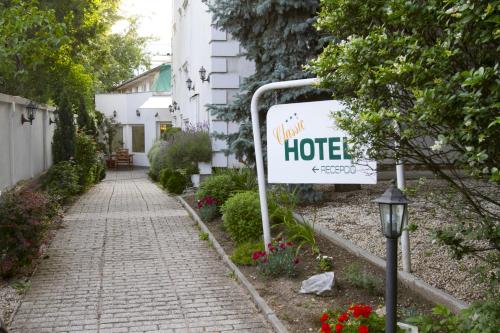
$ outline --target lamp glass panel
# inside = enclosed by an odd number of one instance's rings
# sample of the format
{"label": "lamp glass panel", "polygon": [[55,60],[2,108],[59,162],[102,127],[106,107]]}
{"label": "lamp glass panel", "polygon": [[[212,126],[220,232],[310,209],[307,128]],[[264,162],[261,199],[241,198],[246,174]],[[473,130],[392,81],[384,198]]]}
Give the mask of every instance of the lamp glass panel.
{"label": "lamp glass panel", "polygon": [[390,204],[386,204],[380,203],[379,206],[380,216],[382,229],[382,233],[385,235],[390,235],[391,225],[390,227],[391,221],[391,206]]}
{"label": "lamp glass panel", "polygon": [[403,220],[405,212],[406,205],[402,204],[394,204],[396,205],[392,205],[393,221],[393,232],[398,235],[401,233]]}

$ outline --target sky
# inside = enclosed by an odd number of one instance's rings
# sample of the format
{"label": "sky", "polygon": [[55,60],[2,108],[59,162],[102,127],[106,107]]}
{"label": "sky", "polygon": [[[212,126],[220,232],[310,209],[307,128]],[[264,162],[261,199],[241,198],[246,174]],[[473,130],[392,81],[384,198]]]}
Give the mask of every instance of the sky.
{"label": "sky", "polygon": [[[119,12],[121,16],[128,17],[138,16],[138,32],[140,36],[146,36],[153,37],[156,39],[148,43],[147,50],[151,55],[171,53],[171,44],[172,22],[171,18],[172,0],[121,0]],[[129,24],[123,20],[116,23],[113,27],[113,32],[121,32],[125,30]]]}

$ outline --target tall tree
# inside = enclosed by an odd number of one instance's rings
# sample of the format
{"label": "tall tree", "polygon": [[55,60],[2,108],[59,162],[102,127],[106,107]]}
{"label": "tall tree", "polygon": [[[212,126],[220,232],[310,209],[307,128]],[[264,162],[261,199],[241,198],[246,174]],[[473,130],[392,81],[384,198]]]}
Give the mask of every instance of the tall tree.
{"label": "tall tree", "polygon": [[[312,69],[321,79],[323,87],[332,89],[333,97],[345,101],[348,108],[335,116],[340,127],[350,132],[354,152],[360,152],[367,146],[370,157],[379,160],[393,158],[422,164],[447,181],[459,193],[462,200],[451,200],[446,203],[448,208],[456,208],[455,222],[452,227],[436,231],[439,240],[449,245],[458,258],[466,254],[476,255],[497,266],[497,275],[500,264],[500,147],[500,124],[499,101],[500,94],[499,47],[500,1],[434,0],[429,1],[323,0],[318,28],[337,37],[312,64]],[[477,181],[464,180],[460,171],[464,171]]]}
{"label": "tall tree", "polygon": [[[283,0],[279,1],[259,0],[222,0],[213,2],[209,7],[213,15],[214,22],[217,27],[228,32],[238,40],[243,47],[245,56],[256,64],[256,73],[246,79],[233,103],[225,108],[215,105],[210,106],[211,112],[222,120],[241,122],[241,126],[238,133],[227,136],[218,135],[227,140],[231,152],[235,153],[240,160],[244,160],[251,164],[254,160],[253,138],[250,121],[250,102],[253,94],[257,88],[267,83],[278,81],[308,78],[314,75],[304,70],[303,66],[321,51],[324,41],[313,26],[319,6],[319,0]],[[324,92],[314,88],[303,88],[283,91],[278,93],[269,93],[264,95],[261,104],[261,123],[264,124],[264,112],[273,104],[323,99],[329,95]],[[265,126],[262,127],[264,141],[265,139]]]}

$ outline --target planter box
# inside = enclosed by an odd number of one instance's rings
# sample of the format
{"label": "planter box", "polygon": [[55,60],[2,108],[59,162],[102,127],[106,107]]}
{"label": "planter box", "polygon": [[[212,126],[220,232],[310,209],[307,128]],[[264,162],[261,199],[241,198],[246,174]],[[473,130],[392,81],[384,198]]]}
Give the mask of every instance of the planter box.
{"label": "planter box", "polygon": [[200,174],[201,175],[207,175],[212,174],[212,168],[211,163],[199,162],[198,161],[198,166]]}
{"label": "planter box", "polygon": [[401,329],[405,330],[406,333],[418,333],[418,327],[408,324],[398,322],[397,324]]}
{"label": "planter box", "polygon": [[200,174],[194,174],[192,175],[191,176],[191,181],[194,187],[199,187],[200,181]]}

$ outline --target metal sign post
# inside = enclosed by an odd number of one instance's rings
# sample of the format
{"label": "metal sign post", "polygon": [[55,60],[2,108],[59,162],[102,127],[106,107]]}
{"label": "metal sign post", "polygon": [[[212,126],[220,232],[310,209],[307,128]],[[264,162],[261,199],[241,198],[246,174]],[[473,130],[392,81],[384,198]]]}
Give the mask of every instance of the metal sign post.
{"label": "metal sign post", "polygon": [[251,105],[251,113],[254,144],[257,173],[260,201],[262,219],[265,250],[268,251],[267,245],[271,243],[271,239],[267,200],[266,185],[262,149],[262,145],[258,111],[258,102],[261,95],[265,92],[272,90],[292,88],[299,87],[310,86],[320,83],[316,77],[312,79],[306,79],[271,83],[264,85],[257,89],[252,98]]}
{"label": "metal sign post", "polygon": [[[325,154],[335,154],[334,159],[342,152],[343,146],[340,142],[343,138],[330,138],[326,142],[323,137],[319,138],[296,141],[285,148],[285,155],[288,151],[291,156],[298,156],[300,147],[300,154],[307,163],[295,164],[300,166],[301,177],[300,183],[319,183],[335,183],[335,180],[328,181],[331,174],[345,172],[346,163],[318,163],[326,159]],[[277,82],[266,84],[257,89],[252,98],[251,105],[251,114],[258,183],[259,191],[265,249],[268,250],[267,245],[271,243],[271,239],[264,167],[261,136],[258,111],[258,105],[259,99],[264,92],[275,90],[310,86],[320,83],[318,78]],[[357,182],[347,178],[342,182],[371,184],[375,183],[371,177],[364,175],[365,178],[357,181]],[[398,185],[404,184],[404,175],[402,172],[402,165],[398,164],[397,171],[397,177]],[[409,246],[405,246],[405,237],[402,238],[403,245],[402,249],[408,253],[403,253],[403,258],[409,257]],[[275,182],[285,182],[278,173],[272,171]],[[319,158],[313,158],[312,149],[318,150]],[[299,107],[308,103],[296,103],[292,108]],[[279,111],[280,109],[275,106],[268,111]],[[334,102],[332,101],[326,101],[322,102],[316,102],[318,106],[322,103]],[[295,183],[299,181],[287,180],[288,183]],[[328,122],[328,119],[322,119],[323,123]],[[267,156],[272,159],[277,156]],[[375,169],[372,163],[370,168]],[[281,140],[282,145],[285,140]],[[307,170],[307,172],[302,172],[302,170]],[[282,105],[278,107],[286,107]],[[311,122],[315,121],[311,118]],[[361,173],[359,178],[362,178]]]}

